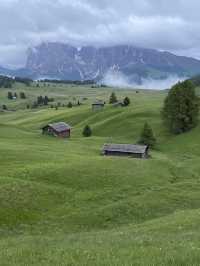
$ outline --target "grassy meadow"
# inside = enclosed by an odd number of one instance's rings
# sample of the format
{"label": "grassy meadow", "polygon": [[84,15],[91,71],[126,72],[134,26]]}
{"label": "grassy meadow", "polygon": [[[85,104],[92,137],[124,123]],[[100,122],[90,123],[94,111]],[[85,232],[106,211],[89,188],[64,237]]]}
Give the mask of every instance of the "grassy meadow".
{"label": "grassy meadow", "polygon": [[[7,266],[48,265],[52,266],[101,265],[132,266],[147,265],[167,265],[196,266],[200,264],[200,126],[188,133],[177,136],[171,136],[162,123],[160,112],[167,92],[144,90],[118,89],[114,91],[119,99],[128,96],[131,100],[131,105],[127,107],[114,107],[108,104],[103,111],[95,112],[91,110],[91,103],[97,99],[108,100],[113,88],[92,88],[88,86],[80,86],[55,84],[27,87],[17,83],[12,89],[0,89],[0,105],[7,104],[8,111],[0,112],[0,265]],[[146,120],[150,123],[157,139],[156,149],[151,151],[151,159],[145,160],[116,157],[103,157],[100,153],[104,142],[129,143],[136,143]],[[41,128],[49,122],[63,121],[69,123],[73,128],[70,140],[41,135]],[[83,104],[72,108],[62,107],[57,108],[43,107],[32,109],[25,108],[40,95],[54,98],[56,103],[66,104],[70,101],[76,104],[78,100]],[[27,99],[7,100],[7,92],[25,92]],[[93,134],[91,138],[83,138],[82,133],[83,128],[87,123],[91,126]]]}

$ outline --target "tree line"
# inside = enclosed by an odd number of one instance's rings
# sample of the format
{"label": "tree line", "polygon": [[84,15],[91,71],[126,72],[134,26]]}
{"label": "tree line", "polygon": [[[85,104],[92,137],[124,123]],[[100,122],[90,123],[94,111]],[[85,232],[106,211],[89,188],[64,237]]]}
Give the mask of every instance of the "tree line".
{"label": "tree line", "polygon": [[39,80],[39,82],[43,83],[47,83],[62,84],[67,84],[82,85],[92,85],[97,83],[93,80],[81,80],[83,81],[77,80],[64,80],[48,79],[42,79],[44,80]]}
{"label": "tree line", "polygon": [[13,77],[9,77],[0,75],[0,88],[12,88],[14,83],[17,82],[25,84],[26,86],[30,86],[33,81],[33,80],[27,78]]}
{"label": "tree line", "polygon": [[15,80],[9,77],[4,76],[0,76],[0,88],[12,88],[14,81]]}

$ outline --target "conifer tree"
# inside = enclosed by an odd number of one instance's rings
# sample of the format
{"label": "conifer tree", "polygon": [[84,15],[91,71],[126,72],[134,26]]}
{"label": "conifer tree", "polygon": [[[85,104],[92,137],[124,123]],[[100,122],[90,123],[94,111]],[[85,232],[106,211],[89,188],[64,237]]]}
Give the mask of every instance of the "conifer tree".
{"label": "conifer tree", "polygon": [[37,99],[37,104],[39,105],[43,105],[43,97],[42,96],[38,96]]}
{"label": "conifer tree", "polygon": [[84,137],[90,137],[92,135],[92,131],[90,127],[88,126],[90,125],[86,125],[85,128],[84,128],[82,133]]}
{"label": "conifer tree", "polygon": [[13,99],[12,91],[11,93],[9,90],[8,95],[8,99]]}
{"label": "conifer tree", "polygon": [[154,147],[154,146],[156,142],[156,140],[154,136],[153,131],[149,124],[146,122],[144,125],[144,127],[141,133],[141,135],[139,141],[140,144],[148,145],[150,147]]}
{"label": "conifer tree", "polygon": [[110,97],[109,102],[111,104],[112,104],[117,102],[117,98],[114,92],[113,91]]}
{"label": "conifer tree", "polygon": [[43,99],[43,103],[44,105],[48,105],[49,100],[48,96],[45,96]]}
{"label": "conifer tree", "polygon": [[22,99],[26,99],[26,96],[24,92],[20,92],[20,98]]}
{"label": "conifer tree", "polygon": [[3,110],[7,110],[7,106],[4,104],[2,107]]}
{"label": "conifer tree", "polygon": [[68,108],[72,108],[73,106],[71,102],[69,102],[67,106]]}
{"label": "conifer tree", "polygon": [[198,121],[199,107],[198,101],[198,97],[196,96],[194,84],[188,80],[186,81],[178,83],[172,87],[167,96],[164,103],[164,107],[162,113],[163,118],[165,123],[171,132],[175,134],[179,134],[188,131],[198,125]]}
{"label": "conifer tree", "polygon": [[124,106],[128,106],[130,104],[130,100],[129,97],[125,97],[123,101]]}

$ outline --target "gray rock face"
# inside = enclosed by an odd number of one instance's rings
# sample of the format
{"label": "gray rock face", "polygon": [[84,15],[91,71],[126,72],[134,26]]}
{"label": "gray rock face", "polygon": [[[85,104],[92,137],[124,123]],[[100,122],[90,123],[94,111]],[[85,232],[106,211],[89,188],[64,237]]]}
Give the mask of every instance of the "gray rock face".
{"label": "gray rock face", "polygon": [[190,76],[200,73],[200,61],[192,58],[177,56],[167,52],[162,52],[150,49],[138,48],[126,45],[107,47],[96,48],[87,46],[88,47],[77,48],[66,44],[56,43],[43,43],[35,48],[29,49],[26,67],[26,71],[34,78],[42,78],[42,77],[66,79],[71,80],[84,80],[91,79],[100,80],[109,72],[119,72],[125,75],[132,81],[140,83],[142,78],[146,78],[163,79],[173,74],[180,76]]}

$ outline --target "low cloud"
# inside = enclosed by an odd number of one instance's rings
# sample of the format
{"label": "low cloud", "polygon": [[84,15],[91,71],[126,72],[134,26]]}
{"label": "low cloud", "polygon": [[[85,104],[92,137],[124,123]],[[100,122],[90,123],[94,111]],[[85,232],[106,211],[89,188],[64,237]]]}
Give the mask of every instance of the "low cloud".
{"label": "low cloud", "polygon": [[108,71],[104,77],[101,81],[101,83],[106,85],[109,86],[116,87],[120,88],[133,87],[133,85],[130,81],[129,78],[122,73],[118,72]]}
{"label": "low cloud", "polygon": [[173,75],[171,76],[170,76],[165,79],[150,79],[152,78],[146,79],[142,79],[142,84],[137,88],[145,89],[162,90],[171,88],[173,85],[180,81],[187,79],[187,77],[181,77],[181,78],[177,76]]}
{"label": "low cloud", "polygon": [[179,77],[175,75],[168,76],[166,79],[158,79],[146,78],[141,79],[141,84],[136,83],[131,81],[130,78],[123,74],[124,73],[108,71],[104,78],[101,81],[101,83],[110,86],[118,88],[125,88],[140,89],[159,90],[169,89],[170,88],[179,81],[183,81],[184,80],[188,78],[186,77]]}

